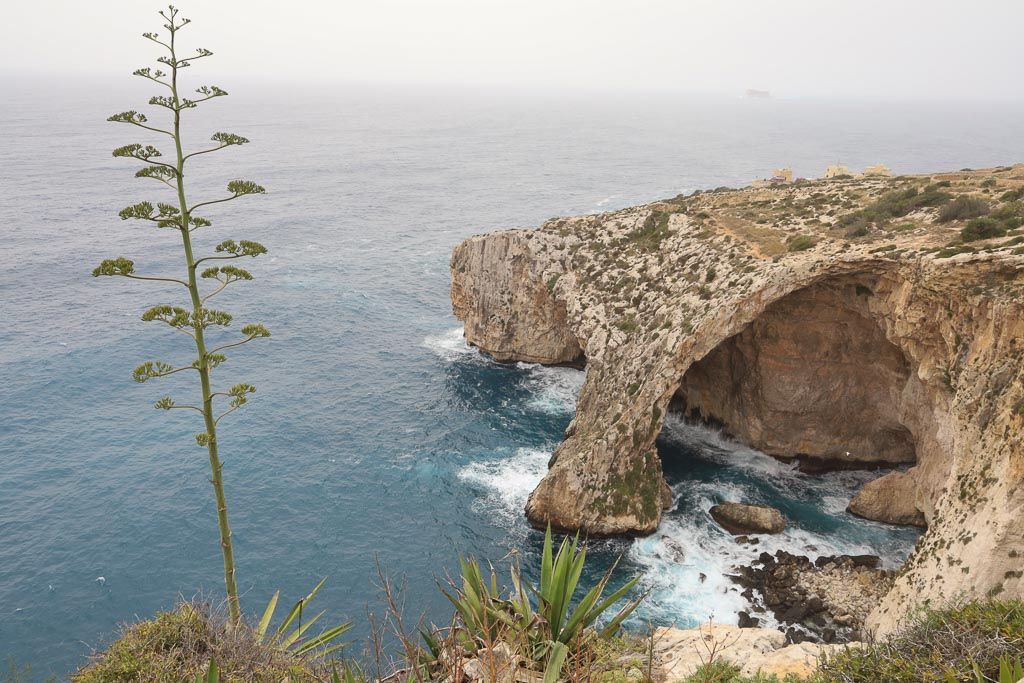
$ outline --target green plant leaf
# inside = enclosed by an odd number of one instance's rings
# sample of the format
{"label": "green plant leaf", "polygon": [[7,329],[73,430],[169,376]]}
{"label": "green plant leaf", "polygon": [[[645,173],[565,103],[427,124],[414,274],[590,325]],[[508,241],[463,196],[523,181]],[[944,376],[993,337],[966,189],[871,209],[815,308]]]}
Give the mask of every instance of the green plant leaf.
{"label": "green plant leaf", "polygon": [[556,683],[559,677],[567,655],[568,649],[565,644],[558,642],[553,642],[550,646],[550,652],[544,672],[544,683]]}
{"label": "green plant leaf", "polygon": [[320,581],[308,595],[297,602],[276,630],[276,634],[277,638],[281,638],[297,617],[301,619],[301,613],[303,608],[317,593],[327,580],[325,577]]}
{"label": "green plant leaf", "polygon": [[274,593],[270,600],[256,629],[256,634],[261,642],[265,636],[267,629],[275,611],[280,594],[279,590]]}
{"label": "green plant leaf", "polygon": [[[302,644],[294,650],[296,654],[303,654],[328,643],[334,640],[350,630],[352,626],[352,622],[345,622],[327,630]],[[345,644],[338,644],[326,650],[322,654],[326,655],[345,646]]]}

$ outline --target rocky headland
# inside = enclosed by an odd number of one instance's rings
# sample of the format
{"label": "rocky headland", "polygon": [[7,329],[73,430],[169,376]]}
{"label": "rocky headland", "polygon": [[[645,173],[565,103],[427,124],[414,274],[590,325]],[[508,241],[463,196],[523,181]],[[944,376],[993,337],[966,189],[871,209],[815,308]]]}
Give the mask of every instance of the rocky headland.
{"label": "rocky headland", "polygon": [[904,470],[872,482],[851,503],[851,511],[876,520],[927,526],[911,556],[866,620],[865,628],[881,634],[891,631],[912,605],[972,596],[1024,597],[1024,451],[1020,429],[1024,424],[1024,233],[1024,165],[917,176],[840,178],[756,188],[721,188],[603,214],[549,220],[538,229],[502,231],[465,240],[452,255],[452,302],[469,342],[498,360],[585,365],[588,370],[573,420],[525,511],[532,523],[604,535],[652,533],[670,500],[655,443],[669,410],[720,426],[733,438],[813,473],[830,469],[900,467]]}

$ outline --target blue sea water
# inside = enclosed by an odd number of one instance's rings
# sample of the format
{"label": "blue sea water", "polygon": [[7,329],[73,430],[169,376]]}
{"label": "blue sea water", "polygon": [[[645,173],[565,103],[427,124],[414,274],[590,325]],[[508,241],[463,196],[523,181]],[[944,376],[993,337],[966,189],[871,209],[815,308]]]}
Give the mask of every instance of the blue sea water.
{"label": "blue sea water", "polygon": [[[262,240],[271,254],[248,264],[257,280],[228,290],[218,305],[272,330],[272,339],[239,349],[218,373],[218,383],[253,382],[259,389],[252,403],[224,422],[221,440],[244,607],[256,613],[277,588],[294,601],[325,575],[330,578],[317,600],[331,617],[355,619],[354,640],[366,635],[367,611],[381,612],[374,562],[407,583],[407,612],[443,621],[449,612],[434,585],[464,552],[501,564],[514,550],[532,567],[540,539],[523,521],[521,508],[568,422],[583,375],[578,370],[492,363],[464,345],[448,301],[448,257],[465,236],[504,227],[535,225],[551,216],[608,210],[700,188],[741,184],[788,164],[800,175],[818,175],[828,163],[888,163],[897,173],[987,166],[1024,160],[1024,106],[1002,104],[872,103],[356,87],[309,90],[243,82],[233,96],[186,115],[197,145],[216,129],[245,134],[254,144],[201,159],[189,181],[197,198],[213,198],[228,178],[247,177],[267,185],[269,194],[208,210],[214,225],[198,234],[204,249],[227,237]],[[33,663],[33,675],[68,674],[114,635],[118,624],[151,615],[182,597],[221,595],[221,569],[205,453],[191,440],[198,427],[192,416],[155,412],[151,402],[168,392],[184,403],[196,390],[187,380],[134,384],[129,372],[141,360],[189,361],[188,340],[138,320],[144,307],[181,300],[163,285],[90,278],[90,270],[106,256],[131,256],[142,273],[174,274],[181,268],[175,235],[115,217],[118,209],[137,200],[162,198],[160,184],[132,179],[133,166],[110,156],[112,147],[145,138],[103,120],[112,112],[141,106],[149,90],[98,82],[94,87],[10,81],[0,117],[0,656]],[[729,622],[743,603],[721,574],[756,550],[784,547],[810,553],[877,552],[895,566],[911,548],[916,533],[857,520],[843,512],[852,491],[873,475],[853,472],[810,477],[710,432],[671,419],[659,442],[677,501],[658,534],[644,539],[595,543],[599,569],[622,553],[622,576],[639,575],[653,591],[641,619],[690,625],[709,616]],[[741,499],[778,504],[794,523],[786,533],[746,550],[708,521],[712,502]]]}

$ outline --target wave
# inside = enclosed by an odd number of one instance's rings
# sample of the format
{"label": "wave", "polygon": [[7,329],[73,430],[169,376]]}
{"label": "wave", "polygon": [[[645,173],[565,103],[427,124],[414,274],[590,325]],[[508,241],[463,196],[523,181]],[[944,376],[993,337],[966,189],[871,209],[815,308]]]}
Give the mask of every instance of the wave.
{"label": "wave", "polygon": [[473,505],[481,512],[497,516],[510,524],[522,526],[523,511],[530,493],[546,473],[551,451],[519,447],[510,457],[478,461],[466,465],[457,475],[460,479],[483,490],[487,495],[479,497]]}
{"label": "wave", "polygon": [[[635,540],[630,550],[629,558],[643,570],[641,584],[651,592],[640,613],[641,618],[686,628],[711,619],[720,623],[737,623],[739,611],[751,609],[741,592],[742,588],[730,579],[737,566],[752,564],[763,551],[772,554],[780,550],[806,555],[813,560],[821,556],[841,554],[871,554],[876,551],[869,544],[845,540],[841,534],[823,534],[792,526],[776,535],[750,535],[758,543],[742,544],[713,521],[708,511],[720,498],[733,499],[732,492],[725,492],[712,486],[699,486],[700,494],[689,497],[689,505],[666,516],[655,535]],[[776,626],[770,615],[760,615],[766,627]]]}
{"label": "wave", "polygon": [[551,414],[564,414],[574,412],[578,395],[585,380],[585,371],[566,367],[552,367],[533,364],[517,363],[517,367],[528,371],[526,385],[533,395],[527,404],[532,409]]}
{"label": "wave", "polygon": [[[720,430],[689,422],[675,414],[668,414],[661,437],[670,443],[699,454],[703,459],[753,475],[776,490],[781,496],[788,497],[798,494],[823,499],[825,511],[835,514],[844,511],[854,492],[869,481],[879,476],[877,472],[866,470],[850,470],[811,474],[802,473],[795,463],[787,463],[732,440]],[[846,499],[839,508],[840,499]]]}
{"label": "wave", "polygon": [[479,357],[477,350],[470,346],[465,340],[462,326],[440,333],[429,335],[423,339],[422,346],[426,347],[445,360],[452,361],[463,359],[473,356]]}
{"label": "wave", "polygon": [[[573,368],[518,362],[515,367],[523,372],[525,387],[532,396],[526,404],[530,409],[554,415],[571,414],[575,409],[577,398],[585,379],[585,371]],[[450,330],[425,337],[421,345],[429,349],[445,361],[452,362],[477,361],[483,363],[493,363],[466,342],[462,328],[458,327]]]}

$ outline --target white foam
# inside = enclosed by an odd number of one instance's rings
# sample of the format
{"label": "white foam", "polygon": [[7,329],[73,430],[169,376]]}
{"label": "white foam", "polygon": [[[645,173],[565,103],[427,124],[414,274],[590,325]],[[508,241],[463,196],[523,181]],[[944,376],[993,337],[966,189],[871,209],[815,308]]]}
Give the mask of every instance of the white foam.
{"label": "white foam", "polygon": [[528,402],[528,406],[536,410],[552,414],[564,414],[574,412],[578,395],[585,380],[585,371],[567,367],[547,367],[534,364],[518,363],[517,366],[528,371],[527,387],[534,396]]}
{"label": "white foam", "polygon": [[478,498],[474,505],[483,512],[499,515],[508,520],[515,520],[516,526],[521,521],[525,504],[530,493],[538,484],[546,472],[551,452],[527,448],[518,448],[512,456],[470,463],[458,473],[459,478],[484,490],[488,495]]}
{"label": "white foam", "polygon": [[845,512],[850,503],[851,497],[847,496],[827,495],[822,498],[823,509],[830,514],[836,515]]}
{"label": "white foam", "polygon": [[[639,617],[691,627],[710,618],[721,623],[737,623],[739,611],[751,608],[741,594],[742,588],[729,578],[737,566],[752,564],[763,551],[772,554],[779,550],[806,555],[812,560],[825,555],[848,554],[870,554],[874,550],[867,545],[847,542],[836,536],[827,536],[792,527],[777,535],[749,535],[759,541],[755,544],[741,544],[730,534],[713,522],[707,512],[715,501],[711,496],[699,495],[683,514],[664,519],[658,531],[651,536],[635,540],[630,550],[631,559],[645,569],[641,582],[651,593]],[[769,614],[765,626],[775,625]]]}
{"label": "white foam", "polygon": [[446,360],[452,361],[472,355],[478,355],[475,349],[465,341],[462,328],[458,327],[439,334],[429,335],[423,340],[422,345]]}
{"label": "white foam", "polygon": [[[645,569],[641,582],[652,592],[639,617],[665,622],[676,622],[685,627],[710,618],[722,623],[736,623],[739,611],[751,608],[741,594],[741,588],[727,577],[740,565],[750,565],[763,552],[773,553],[782,550],[816,559],[822,556],[842,554],[881,554],[885,565],[894,565],[898,558],[886,556],[886,551],[862,541],[847,539],[843,533],[818,533],[792,525],[777,535],[749,535],[759,541],[755,544],[741,544],[711,519],[708,510],[719,501],[750,502],[760,496],[756,490],[747,490],[742,482],[722,480],[703,481],[687,480],[675,485],[677,509],[665,516],[656,534],[633,542],[629,557]],[[771,486],[784,498],[819,500],[822,513],[843,515],[853,492],[877,473],[849,471],[807,476],[794,467],[730,440],[719,431],[685,422],[677,416],[668,416],[662,438],[729,467],[747,470],[753,481]],[[775,626],[772,616],[759,615],[766,626]]]}
{"label": "white foam", "polygon": [[666,416],[663,435],[668,440],[699,451],[724,464],[758,472],[773,480],[789,479],[798,472],[795,465],[782,462],[764,453],[731,440],[719,430],[687,422],[678,415],[671,413]]}
{"label": "white foam", "polygon": [[704,520],[699,518],[674,518],[664,520],[658,531],[651,536],[635,540],[630,550],[630,558],[645,569],[641,583],[651,592],[642,610],[643,616],[662,622],[675,623],[681,627],[690,627],[710,618],[722,623],[736,623],[738,611],[744,609],[746,602],[740,594],[740,589],[725,576],[734,562],[736,543],[724,533],[706,533],[710,528]]}
{"label": "white foam", "polygon": [[[690,628],[712,617],[718,623],[737,623],[739,611],[752,609],[730,577],[738,566],[752,564],[762,552],[784,550],[811,558],[841,554],[880,554],[887,566],[899,560],[866,541],[847,538],[843,533],[818,533],[792,524],[778,535],[750,535],[756,544],[741,544],[710,518],[709,509],[719,501],[749,501],[759,495],[745,483],[724,478],[708,480],[690,479],[675,485],[676,509],[664,516],[659,530],[650,536],[632,540],[627,556],[642,572],[641,585],[651,592],[634,619],[638,624],[648,621]],[[669,418],[665,437],[699,451],[702,457],[720,461],[724,465],[753,471],[750,482],[770,482],[784,498],[807,498],[821,501],[821,510],[827,514],[842,515],[854,489],[877,474],[859,472],[840,472],[822,475],[807,475],[766,455],[728,440],[720,432]],[[481,492],[473,506],[480,513],[497,518],[513,537],[524,532],[523,509],[529,496],[546,472],[551,450],[520,447],[508,455],[470,463],[457,476]],[[529,374],[528,382],[535,384],[536,404],[553,410],[571,410],[585,374],[571,369],[521,365]],[[757,614],[766,627],[778,626],[771,615]],[[901,552],[898,544],[888,548],[890,554]]]}

